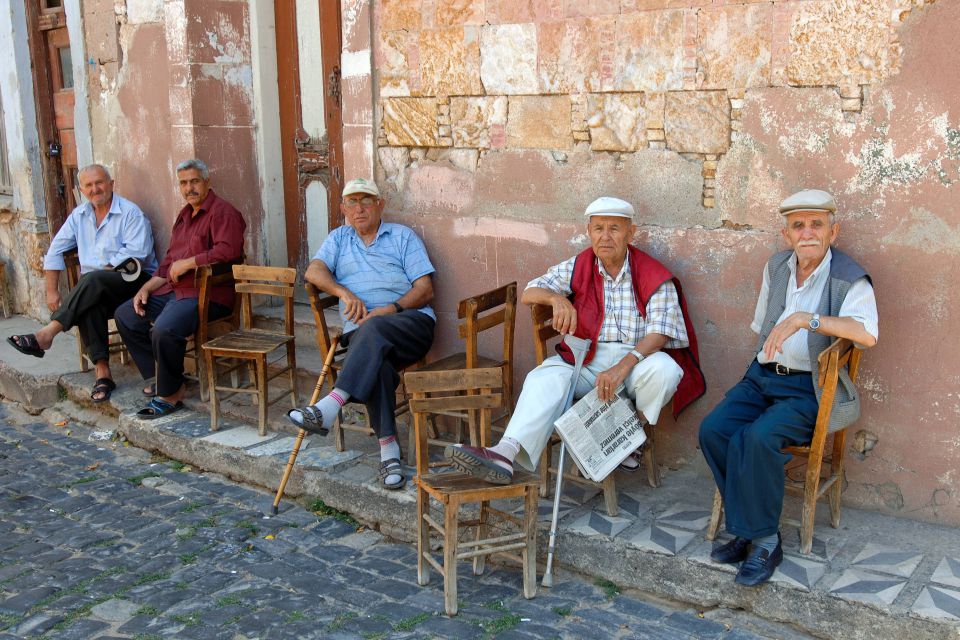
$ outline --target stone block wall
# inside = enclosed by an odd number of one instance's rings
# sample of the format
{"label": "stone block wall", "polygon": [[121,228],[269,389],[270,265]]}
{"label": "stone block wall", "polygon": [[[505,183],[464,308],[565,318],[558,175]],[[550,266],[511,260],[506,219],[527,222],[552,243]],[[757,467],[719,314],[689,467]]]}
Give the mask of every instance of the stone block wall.
{"label": "stone block wall", "polygon": [[[960,312],[960,295],[949,276],[960,254],[960,74],[960,55],[955,46],[960,3],[943,0],[380,0],[372,3],[377,176],[389,199],[388,216],[421,232],[436,266],[437,356],[459,349],[455,310],[458,299],[511,281],[526,282],[587,245],[581,212],[598,195],[620,196],[635,204],[639,226],[634,243],[664,262],[682,280],[697,333],[709,392],[676,420],[665,418],[656,426],[662,458],[670,468],[691,464],[706,472],[695,438],[700,421],[742,374],[751,358],[754,338],[749,329],[764,264],[771,252],[784,248],[776,206],[787,195],[806,186],[827,189],[839,200],[841,229],[838,246],[861,261],[877,283],[881,340],[864,358],[861,380],[865,413],[849,434],[846,502],[912,518],[960,524],[959,378],[952,370],[960,349],[948,319]],[[533,364],[529,317],[523,308],[517,316],[517,387]],[[483,343],[493,353],[496,335]]]}

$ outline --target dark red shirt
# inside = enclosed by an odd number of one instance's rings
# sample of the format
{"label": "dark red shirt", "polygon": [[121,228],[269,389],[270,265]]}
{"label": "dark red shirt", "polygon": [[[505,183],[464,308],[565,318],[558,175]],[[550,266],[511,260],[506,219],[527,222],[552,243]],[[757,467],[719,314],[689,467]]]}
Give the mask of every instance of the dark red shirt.
{"label": "dark red shirt", "polygon": [[[219,263],[238,263],[244,255],[244,235],[246,224],[240,212],[228,202],[210,190],[198,212],[193,216],[193,207],[188,204],[181,210],[173,227],[169,247],[163,260],[154,275],[166,278],[173,262],[180,259],[195,257],[198,266]],[[176,283],[169,281],[154,292],[159,295],[174,292],[176,299],[197,298],[200,294],[194,274],[186,273]],[[234,286],[225,285],[211,288],[210,301],[232,308],[235,300]]]}

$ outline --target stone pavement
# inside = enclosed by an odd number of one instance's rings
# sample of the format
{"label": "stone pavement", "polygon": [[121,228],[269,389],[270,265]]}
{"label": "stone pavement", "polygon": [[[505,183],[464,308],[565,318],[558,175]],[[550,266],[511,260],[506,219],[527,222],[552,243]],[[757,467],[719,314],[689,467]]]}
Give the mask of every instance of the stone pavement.
{"label": "stone pavement", "polygon": [[279,517],[267,516],[271,496],[118,443],[90,441],[96,432],[71,422],[56,427],[40,422],[7,403],[0,406],[0,638],[285,638],[692,638],[743,639],[774,636],[803,637],[787,629],[725,615],[708,619],[691,611],[645,601],[606,582],[593,583],[569,574],[550,591],[528,601],[522,598],[520,570],[494,566],[481,577],[472,577],[465,562],[460,581],[461,614],[451,619],[443,615],[442,582],[436,574],[427,588],[416,585],[415,547],[393,542],[340,513],[318,516],[288,502]]}
{"label": "stone pavement", "polygon": [[[955,529],[844,507],[840,529],[830,529],[821,505],[812,555],[799,555],[797,530],[784,528],[786,559],[769,584],[757,589],[735,586],[731,567],[713,564],[708,558],[711,544],[703,539],[713,488],[708,476],[691,466],[679,471],[665,470],[661,488],[647,488],[639,474],[619,476],[621,514],[612,518],[605,514],[600,496],[567,486],[563,503],[558,559],[561,574],[566,568],[702,609],[741,609],[774,622],[791,624],[821,637],[873,638],[882,627],[889,635],[916,638],[960,638],[960,538]],[[51,376],[34,375],[35,359],[20,359],[7,348],[0,363],[0,394],[30,404],[30,399],[66,395],[71,401],[58,404],[59,412],[114,431],[138,446],[251,485],[276,489],[294,434],[283,417],[282,403],[273,407],[271,430],[264,438],[242,420],[227,421],[219,432],[211,433],[206,407],[197,402],[195,391],[188,401],[189,410],[155,422],[138,421],[131,413],[144,403],[136,377],[129,369],[117,368],[119,388],[110,404],[97,406],[95,414],[83,413],[93,375],[75,373],[75,351],[61,365],[61,373],[51,391]],[[413,540],[415,496],[411,488],[396,492],[381,490],[376,481],[377,454],[374,439],[349,433],[346,452],[338,452],[324,438],[309,438],[287,488],[288,497],[305,501],[317,496],[396,540]],[[545,556],[549,501],[543,501],[539,551]],[[0,334],[14,333],[6,323],[30,323],[20,318],[0,322]],[[244,416],[244,407],[233,407],[237,417]],[[798,504],[788,501],[787,509],[797,510]]]}

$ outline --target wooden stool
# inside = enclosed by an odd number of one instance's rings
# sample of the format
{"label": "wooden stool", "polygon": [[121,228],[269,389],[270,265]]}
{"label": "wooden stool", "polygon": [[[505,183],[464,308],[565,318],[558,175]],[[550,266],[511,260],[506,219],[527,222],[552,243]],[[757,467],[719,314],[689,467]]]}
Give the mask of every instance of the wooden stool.
{"label": "wooden stool", "polygon": [[[515,471],[510,485],[494,485],[461,473],[430,473],[428,458],[427,414],[454,410],[479,412],[481,441],[471,443],[475,446],[488,446],[491,429],[491,410],[501,406],[502,394],[494,391],[502,388],[502,369],[498,367],[430,372],[409,372],[404,375],[407,391],[412,394],[410,408],[413,415],[416,441],[418,584],[429,584],[429,566],[433,567],[444,576],[445,612],[451,616],[457,614],[457,560],[473,560],[474,576],[483,573],[485,555],[504,554],[522,565],[524,598],[536,596],[536,521],[538,509],[537,489],[539,481],[536,475]],[[491,507],[490,501],[522,497],[524,502],[522,517]],[[443,562],[436,560],[430,550],[431,528],[442,537]],[[460,506],[479,502],[479,514],[475,520],[460,521]],[[492,515],[501,523],[510,523],[518,530],[512,533],[492,532]],[[460,542],[460,528],[476,527],[474,540]],[[431,499],[439,503],[443,513],[442,519],[431,516]]]}

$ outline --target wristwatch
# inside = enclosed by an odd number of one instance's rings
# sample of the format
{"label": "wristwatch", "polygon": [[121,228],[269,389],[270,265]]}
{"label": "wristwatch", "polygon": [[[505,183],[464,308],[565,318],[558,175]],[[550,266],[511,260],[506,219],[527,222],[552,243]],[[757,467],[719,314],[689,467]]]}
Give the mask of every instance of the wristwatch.
{"label": "wristwatch", "polygon": [[397,313],[400,313],[404,311],[404,308],[397,302],[393,302],[393,305]]}
{"label": "wristwatch", "polygon": [[820,313],[813,313],[811,318],[809,322],[809,331],[816,333],[820,326]]}
{"label": "wristwatch", "polygon": [[638,364],[644,360],[645,356],[636,349],[630,350],[630,354],[634,355],[638,360]]}

